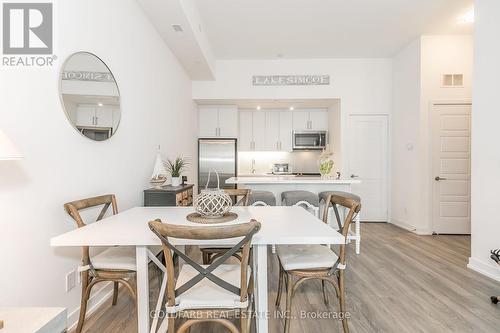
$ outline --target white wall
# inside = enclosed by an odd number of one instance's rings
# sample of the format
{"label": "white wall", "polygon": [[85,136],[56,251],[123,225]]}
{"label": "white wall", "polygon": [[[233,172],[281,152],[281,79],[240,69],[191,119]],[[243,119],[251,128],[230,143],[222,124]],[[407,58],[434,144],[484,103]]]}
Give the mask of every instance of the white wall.
{"label": "white wall", "polygon": [[[134,0],[80,0],[75,1],[58,1],[55,7],[56,54],[59,58],[54,67],[47,69],[4,69],[0,74],[0,126],[17,145],[25,158],[20,162],[0,162],[0,260],[1,264],[0,285],[0,306],[64,306],[71,312],[79,306],[80,289],[76,288],[69,293],[65,293],[65,274],[77,267],[80,259],[80,249],[50,249],[49,238],[75,228],[75,223],[63,212],[63,202],[106,193],[116,193],[120,210],[142,204],[142,191],[149,186],[148,181],[152,171],[157,146],[161,144],[164,155],[171,157],[182,154],[193,159],[192,169],[188,174],[190,181],[195,181],[197,112],[191,98],[191,81]],[[122,113],[121,124],[115,136],[104,142],[93,142],[79,135],[68,122],[61,106],[58,91],[60,66],[66,57],[79,50],[90,51],[101,57],[111,69],[120,88]]]}
{"label": "white wall", "polygon": [[500,232],[500,224],[497,218],[500,194],[500,151],[496,146],[500,139],[499,125],[500,121],[500,114],[498,106],[499,89],[498,80],[500,76],[500,46],[498,42],[498,31],[500,31],[500,2],[496,0],[477,0],[475,6],[475,14],[476,18],[475,31],[474,88],[472,120],[472,251],[469,266],[490,276],[500,280],[500,270],[489,258],[489,250],[500,248],[499,236]]}
{"label": "white wall", "polygon": [[418,168],[419,129],[420,99],[421,73],[421,46],[420,39],[417,39],[399,52],[393,59],[393,109],[391,127],[392,135],[391,158],[391,222],[413,230],[418,222],[418,195],[419,191]]}
{"label": "white wall", "polygon": [[[390,114],[392,104],[392,59],[305,59],[281,60],[232,60],[216,61],[216,81],[193,81],[193,99],[306,99],[339,98],[341,105],[341,128],[346,128],[348,114]],[[304,86],[256,87],[252,85],[252,75],[272,75],[274,74],[329,74],[331,84],[327,86]],[[340,140],[341,144],[345,145],[346,140]],[[338,151],[336,146],[331,148]],[[342,147],[339,151],[346,151]],[[342,172],[345,173],[345,164]]]}
{"label": "white wall", "polygon": [[[457,35],[455,36],[423,36],[412,42],[394,57],[393,70],[393,90],[391,192],[391,222],[421,234],[429,234],[433,233],[431,212],[432,198],[432,180],[430,148],[430,106],[432,102],[447,101],[471,101],[473,56],[473,35]],[[442,88],[441,83],[441,76],[446,73],[464,73],[464,88]]]}

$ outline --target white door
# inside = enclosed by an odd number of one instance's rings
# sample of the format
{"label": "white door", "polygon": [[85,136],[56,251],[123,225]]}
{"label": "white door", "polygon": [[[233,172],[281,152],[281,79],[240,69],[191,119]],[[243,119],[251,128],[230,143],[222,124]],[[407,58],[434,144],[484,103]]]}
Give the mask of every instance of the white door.
{"label": "white door", "polygon": [[81,105],[77,107],[77,113],[76,124],[77,126],[86,127],[95,127],[95,107],[91,106],[87,106]]}
{"label": "white door", "polygon": [[290,152],[292,151],[292,113],[288,111],[280,111],[279,114],[279,121],[280,125],[279,132],[279,142],[280,142],[279,146],[281,151]]}
{"label": "white door", "polygon": [[265,140],[264,149],[268,151],[275,151],[279,150],[280,123],[280,112],[274,111],[265,111]]}
{"label": "white door", "polygon": [[388,120],[386,115],[351,115],[349,120],[348,145],[348,167],[349,173],[347,176],[353,179],[359,179],[361,183],[352,185],[352,192],[360,196],[362,205],[361,216],[361,221],[386,222],[388,218]]}
{"label": "white door", "polygon": [[265,135],[266,119],[265,112],[257,111],[253,111],[253,125],[252,123],[253,130],[253,134],[254,150],[259,151],[265,151]]}
{"label": "white door", "polygon": [[316,111],[312,111],[309,113],[310,125],[310,129],[313,130],[323,131],[327,131],[329,127],[328,120],[328,112],[325,110],[320,110]]}
{"label": "white door", "polygon": [[432,199],[433,221],[433,228],[435,233],[470,234],[470,140],[471,104],[456,104],[440,105],[436,104],[432,106],[432,131],[433,195]]}
{"label": "white door", "polygon": [[99,127],[112,127],[113,125],[113,109],[110,107],[105,106],[101,107],[97,107],[95,112],[96,118],[96,126]]}
{"label": "white door", "polygon": [[218,136],[218,107],[208,106],[206,107],[199,107],[199,136],[205,138],[210,138]]}
{"label": "white door", "polygon": [[219,136],[226,138],[238,138],[238,110],[236,106],[228,106],[226,107],[220,107],[218,112],[219,128]]}
{"label": "white door", "polygon": [[310,130],[309,129],[309,112],[307,111],[294,111],[292,112],[293,122],[293,130],[298,131]]}
{"label": "white door", "polygon": [[253,125],[252,127],[253,119],[253,111],[240,111],[239,116],[239,138],[238,142],[240,151],[249,151],[253,149]]}

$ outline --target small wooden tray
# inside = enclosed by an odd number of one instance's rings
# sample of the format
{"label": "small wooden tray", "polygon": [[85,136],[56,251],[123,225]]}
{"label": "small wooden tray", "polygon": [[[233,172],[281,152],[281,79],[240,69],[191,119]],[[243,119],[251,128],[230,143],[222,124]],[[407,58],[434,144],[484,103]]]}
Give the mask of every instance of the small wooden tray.
{"label": "small wooden tray", "polygon": [[231,212],[227,212],[229,213],[226,213],[221,217],[208,218],[198,213],[192,213],[186,216],[186,219],[191,222],[203,224],[213,224],[229,222],[234,220],[238,218],[238,214]]}

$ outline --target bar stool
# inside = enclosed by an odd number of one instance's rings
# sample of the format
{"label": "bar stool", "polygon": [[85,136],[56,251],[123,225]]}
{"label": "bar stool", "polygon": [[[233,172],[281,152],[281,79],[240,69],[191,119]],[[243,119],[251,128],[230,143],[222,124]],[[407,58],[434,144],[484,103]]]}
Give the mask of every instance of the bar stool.
{"label": "bar stool", "polygon": [[282,192],[282,201],[283,205],[288,206],[300,206],[312,212],[315,216],[319,218],[319,200],[318,195],[308,191],[298,190],[288,191]]}
{"label": "bar stool", "polygon": [[249,205],[252,206],[276,206],[276,199],[273,193],[269,191],[252,191],[250,194],[249,201]]}
{"label": "bar stool", "polygon": [[[361,198],[357,195],[351,193],[340,191],[325,191],[319,193],[320,202],[323,206],[323,215],[325,214],[326,204],[329,201],[328,196],[335,195],[349,198],[358,202],[361,203]],[[354,232],[350,229],[347,237],[348,240],[354,240],[356,243],[355,251],[356,249],[356,254],[360,254],[360,244],[361,240],[360,227],[360,214],[358,213],[355,218],[354,224],[355,228]],[[330,221],[333,221],[334,216],[333,213],[333,209],[331,205],[328,205],[328,221],[330,225],[332,225]]]}

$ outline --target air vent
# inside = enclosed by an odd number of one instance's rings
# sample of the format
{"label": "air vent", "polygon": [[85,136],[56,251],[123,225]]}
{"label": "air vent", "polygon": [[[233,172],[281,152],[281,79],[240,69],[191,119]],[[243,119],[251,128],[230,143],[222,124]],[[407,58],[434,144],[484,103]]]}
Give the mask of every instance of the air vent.
{"label": "air vent", "polygon": [[183,32],[183,29],[181,25],[177,24],[173,24],[172,27],[175,32]]}
{"label": "air vent", "polygon": [[442,77],[442,87],[463,87],[464,85],[464,75],[462,74],[444,74]]}

